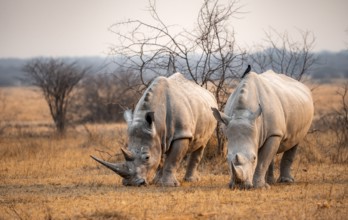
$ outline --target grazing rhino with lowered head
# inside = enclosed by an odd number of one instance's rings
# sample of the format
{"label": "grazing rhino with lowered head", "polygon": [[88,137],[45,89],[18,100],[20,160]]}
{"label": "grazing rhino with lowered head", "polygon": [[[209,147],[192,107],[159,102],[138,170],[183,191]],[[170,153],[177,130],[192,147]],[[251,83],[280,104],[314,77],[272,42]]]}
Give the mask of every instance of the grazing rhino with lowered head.
{"label": "grazing rhino with lowered head", "polygon": [[277,74],[272,71],[268,71],[262,74],[257,74],[252,72],[245,76],[228,100],[223,113],[213,108],[214,116],[225,125],[225,134],[228,140],[228,151],[227,158],[231,173],[230,187],[233,188],[237,185],[243,188],[249,188],[253,187],[258,188],[269,187],[268,183],[273,183],[273,159],[276,154],[284,152],[281,161],[279,182],[293,182],[294,180],[290,173],[291,166],[299,143],[305,136],[311,124],[314,110],[312,98],[310,90],[303,84],[283,74]]}
{"label": "grazing rhino with lowered head", "polygon": [[95,160],[123,177],[123,184],[137,186],[149,184],[157,170],[153,183],[166,186],[179,186],[180,184],[176,177],[176,171],[180,163],[186,154],[191,153],[184,181],[195,181],[199,178],[196,171],[198,165],[202,157],[205,146],[216,128],[216,120],[211,110],[212,107],[216,108],[217,104],[213,95],[208,91],[188,80],[181,73],[176,73],[168,78],[162,77],[156,78],[142,96],[137,104],[133,113],[129,110],[125,111],[124,116],[128,126],[128,149],[123,148],[121,149],[126,159],[126,163],[110,163],[99,159],[92,156]]}

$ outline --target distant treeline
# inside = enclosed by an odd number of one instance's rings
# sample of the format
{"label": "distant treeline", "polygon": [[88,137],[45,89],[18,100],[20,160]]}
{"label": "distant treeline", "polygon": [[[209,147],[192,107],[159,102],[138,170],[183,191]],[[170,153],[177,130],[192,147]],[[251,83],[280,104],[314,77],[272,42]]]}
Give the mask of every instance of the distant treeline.
{"label": "distant treeline", "polygon": [[[314,54],[318,57],[317,63],[309,75],[314,79],[324,81],[328,81],[335,78],[348,78],[348,50],[343,51],[334,53],[330,52],[322,52]],[[0,59],[0,86],[18,86],[25,85],[23,66],[31,59],[25,59],[10,58],[6,59]],[[117,58],[113,57],[71,57],[69,58],[61,58],[71,63],[71,62],[75,62],[79,65],[86,67],[91,67],[89,72],[97,74],[100,73],[115,73],[117,66],[113,61]]]}
{"label": "distant treeline", "polygon": [[319,53],[318,54],[318,62],[315,66],[311,74],[310,74],[312,78],[319,79],[324,80],[322,81],[327,81],[333,78],[348,78],[348,50],[347,50],[336,53],[325,52]]}

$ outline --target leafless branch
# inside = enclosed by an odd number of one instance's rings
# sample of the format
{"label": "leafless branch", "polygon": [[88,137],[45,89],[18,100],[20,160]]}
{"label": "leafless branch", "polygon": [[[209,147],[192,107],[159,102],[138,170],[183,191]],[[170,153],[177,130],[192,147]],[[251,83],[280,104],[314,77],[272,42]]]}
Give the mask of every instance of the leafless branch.
{"label": "leafless branch", "polygon": [[268,69],[272,69],[276,72],[285,74],[298,80],[302,79],[304,75],[308,74],[318,60],[312,52],[315,41],[315,37],[311,32],[298,30],[301,40],[297,41],[292,40],[288,32],[281,33],[272,28],[267,32],[265,32],[266,38],[265,42],[267,46],[257,46],[257,51],[250,51],[249,60],[255,70],[262,73]]}
{"label": "leafless branch", "polygon": [[[242,70],[246,55],[246,52],[236,45],[233,27],[231,23],[231,19],[236,18],[240,14],[241,8],[237,0],[231,0],[226,4],[221,4],[219,0],[204,0],[197,17],[196,27],[192,30],[188,31],[184,29],[178,32],[173,31],[173,26],[164,23],[157,11],[155,0],[150,0],[148,10],[153,20],[152,24],[137,20],[131,20],[116,23],[109,28],[114,33],[115,33],[120,42],[111,48],[111,53],[116,56],[123,58],[118,60],[118,64],[123,68],[127,70],[131,70],[137,75],[144,86],[147,87],[152,79],[159,75],[170,75],[178,71],[190,78],[197,84],[212,91],[216,98],[220,109],[224,107],[228,97],[231,82],[238,79]],[[128,31],[121,32],[125,27],[129,27]]]}
{"label": "leafless branch", "polygon": [[50,110],[51,115],[56,126],[57,130],[61,135],[65,132],[66,116],[70,95],[73,89],[79,82],[84,76],[88,69],[87,68],[83,69],[79,68],[76,63],[72,63],[68,64],[60,60],[55,59],[35,59],[27,63],[23,68],[26,73],[29,80],[36,86],[40,88],[45,98]]}

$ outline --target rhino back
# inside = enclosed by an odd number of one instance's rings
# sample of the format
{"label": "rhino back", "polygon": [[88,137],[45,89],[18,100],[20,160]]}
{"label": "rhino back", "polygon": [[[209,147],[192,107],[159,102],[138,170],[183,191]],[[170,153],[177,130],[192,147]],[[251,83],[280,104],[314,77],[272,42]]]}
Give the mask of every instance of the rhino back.
{"label": "rhino back", "polygon": [[135,114],[142,115],[142,112],[151,111],[155,112],[155,122],[157,133],[161,137],[164,152],[168,150],[172,141],[177,139],[188,138],[196,145],[200,143],[206,143],[215,129],[216,121],[211,111],[211,107],[217,107],[217,106],[214,96],[208,91],[188,80],[178,72],[168,78],[158,76],[146,91],[143,96],[139,101],[135,110]]}
{"label": "rhino back", "polygon": [[[281,136],[283,140],[279,152],[286,150],[297,144],[301,140],[304,138],[311,124],[314,109],[310,90],[303,84],[293,79],[282,74],[277,74],[271,71],[269,71],[262,74],[251,73],[244,79],[230,98],[227,103],[225,113],[231,115],[235,109],[243,105],[253,111],[257,108],[260,103],[262,110],[261,120],[262,130],[260,140],[262,144],[269,136]],[[247,96],[242,99],[243,96]],[[239,101],[244,100],[243,102]]]}

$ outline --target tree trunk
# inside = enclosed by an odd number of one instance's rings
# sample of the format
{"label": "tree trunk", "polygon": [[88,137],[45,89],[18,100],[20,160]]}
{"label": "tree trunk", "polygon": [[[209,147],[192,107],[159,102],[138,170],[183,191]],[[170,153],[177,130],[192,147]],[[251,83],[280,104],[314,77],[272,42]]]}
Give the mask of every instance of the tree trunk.
{"label": "tree trunk", "polygon": [[57,109],[57,114],[55,118],[56,119],[55,122],[57,132],[59,136],[63,136],[65,133],[65,114],[61,109]]}

